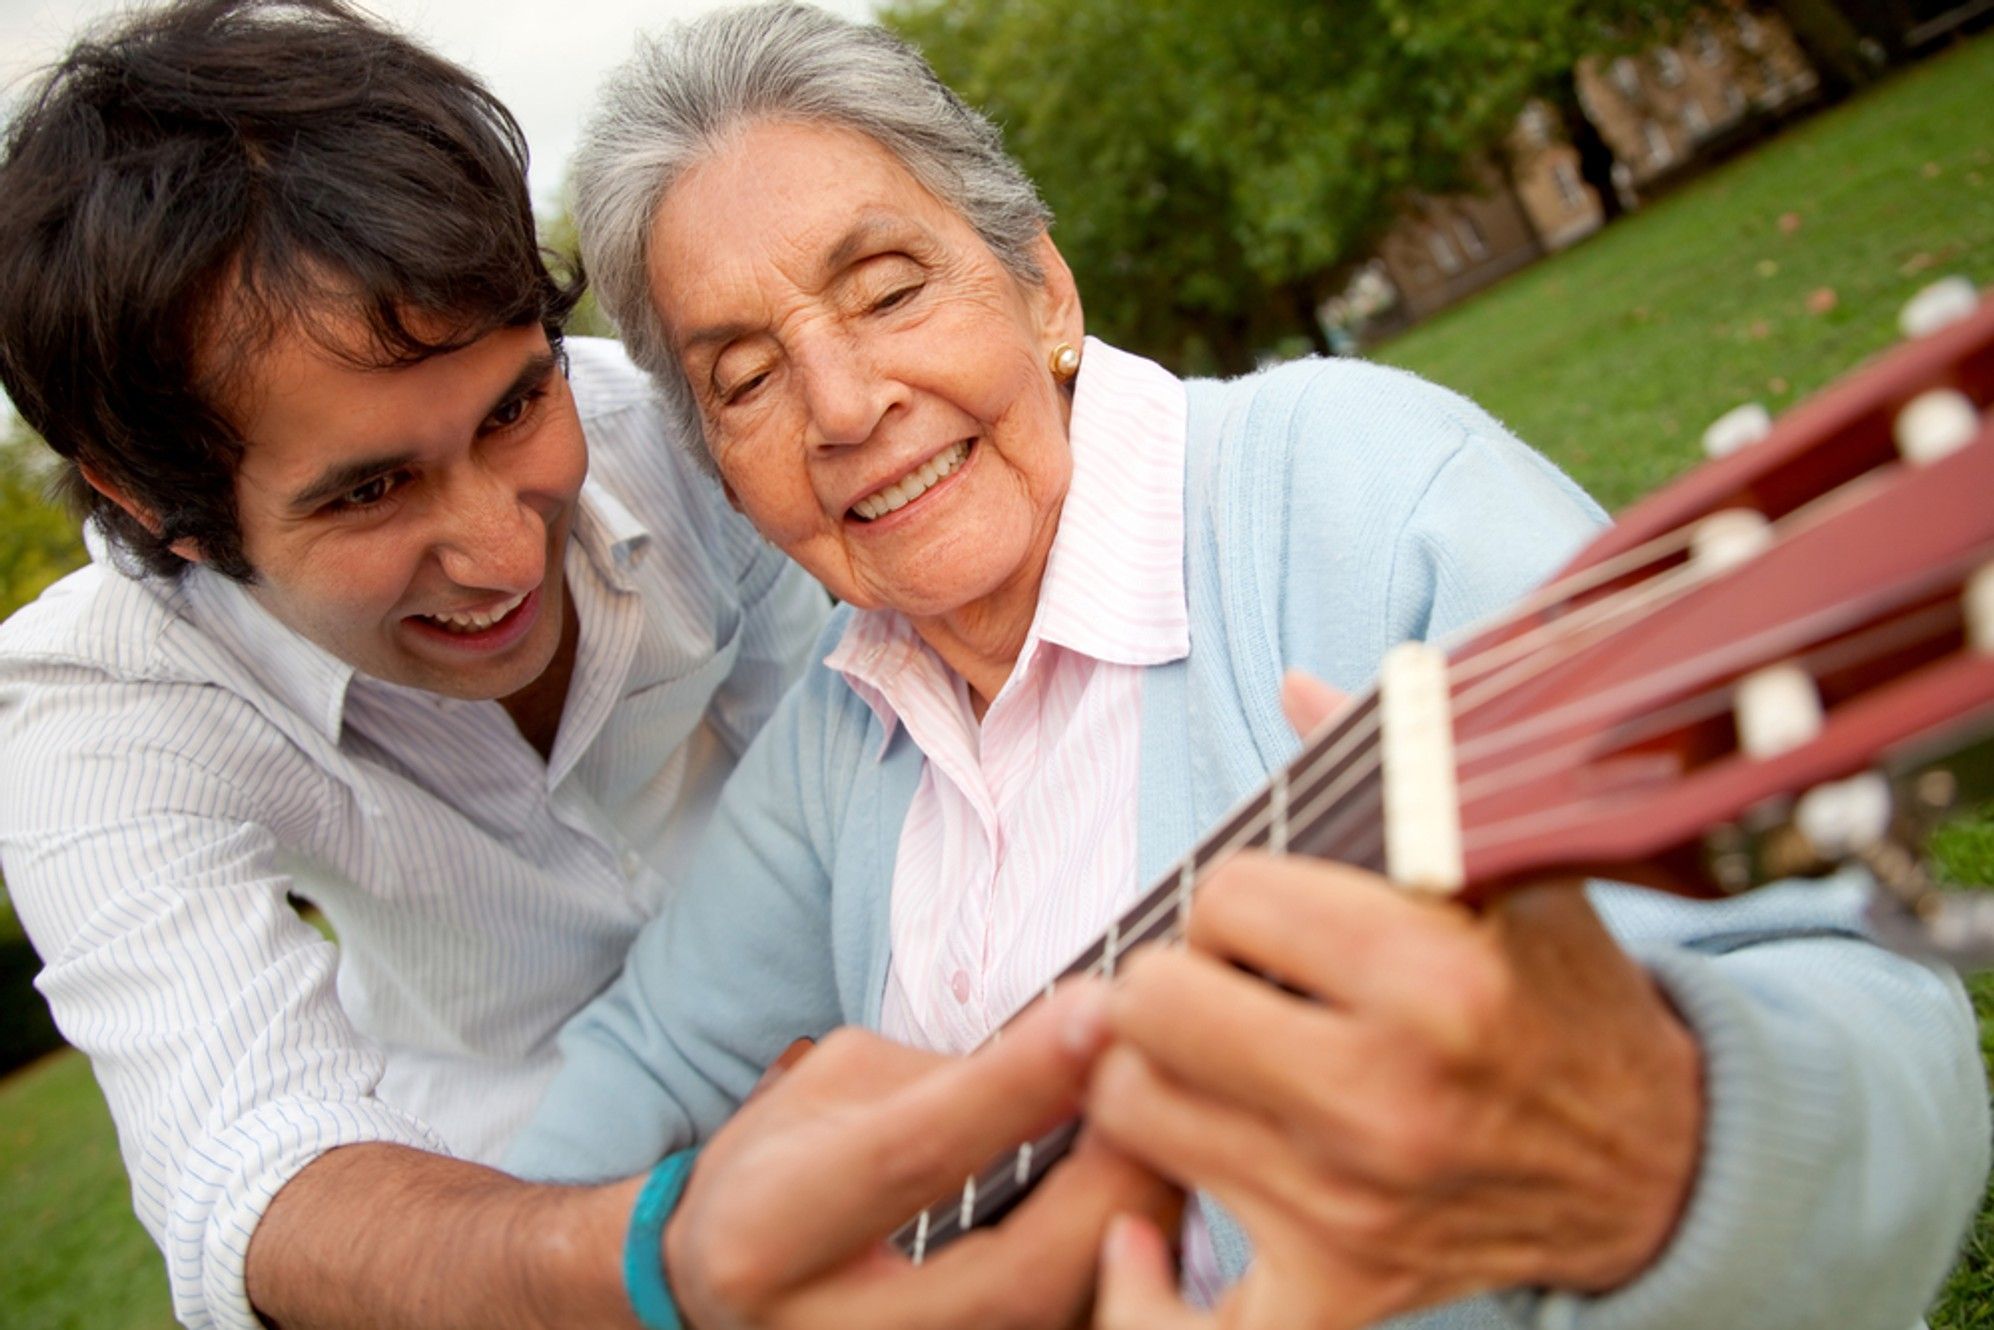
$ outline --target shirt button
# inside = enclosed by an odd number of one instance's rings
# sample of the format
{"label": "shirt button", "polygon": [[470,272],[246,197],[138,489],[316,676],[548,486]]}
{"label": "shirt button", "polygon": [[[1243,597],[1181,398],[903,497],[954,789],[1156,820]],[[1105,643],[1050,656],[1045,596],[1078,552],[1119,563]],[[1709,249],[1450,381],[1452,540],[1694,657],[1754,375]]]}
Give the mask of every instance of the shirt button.
{"label": "shirt button", "polygon": [[950,991],[959,1003],[966,1003],[970,995],[970,980],[965,971],[958,969],[950,979]]}

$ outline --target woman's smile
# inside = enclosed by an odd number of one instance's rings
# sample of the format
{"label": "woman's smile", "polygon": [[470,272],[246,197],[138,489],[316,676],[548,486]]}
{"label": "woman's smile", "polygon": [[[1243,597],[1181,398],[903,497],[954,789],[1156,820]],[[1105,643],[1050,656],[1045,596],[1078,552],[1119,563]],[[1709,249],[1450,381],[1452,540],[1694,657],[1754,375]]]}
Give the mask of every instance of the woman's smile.
{"label": "woman's smile", "polygon": [[966,472],[974,454],[975,439],[959,440],[892,482],[873,491],[860,499],[847,510],[847,519],[869,527],[898,525],[892,519],[904,511],[951,488]]}

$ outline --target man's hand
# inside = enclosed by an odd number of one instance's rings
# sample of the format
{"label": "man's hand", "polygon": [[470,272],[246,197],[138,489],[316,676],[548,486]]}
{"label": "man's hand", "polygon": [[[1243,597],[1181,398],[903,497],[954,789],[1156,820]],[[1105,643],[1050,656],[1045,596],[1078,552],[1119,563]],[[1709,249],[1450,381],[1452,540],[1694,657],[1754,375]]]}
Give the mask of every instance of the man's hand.
{"label": "man's hand", "polygon": [[688,1324],[706,1330],[746,1327],[1046,1326],[1070,1323],[1087,1311],[1102,1232],[1118,1210],[1168,1214],[1176,1192],[1112,1153],[1085,1141],[1022,1206],[997,1227],[968,1235],[916,1269],[882,1244],[885,1237],[922,1207],[953,1190],[991,1158],[1076,1110],[1086,1074],[1105,1039],[1104,996],[1098,987],[1072,985],[1030,1014],[995,1045],[966,1060],[918,1052],[859,1031],[838,1031],[759,1093],[703,1151],[665,1236],[666,1274]]}
{"label": "man's hand", "polygon": [[[1107,1141],[1187,1186],[1209,1189],[1237,1216],[1256,1244],[1256,1262],[1219,1311],[1225,1326],[1354,1326],[1486,1290],[1532,1284],[1602,1292],[1627,1282],[1658,1257],[1688,1197],[1703,1124],[1700,1050],[1646,974],[1620,951],[1575,885],[1518,891],[1482,915],[1409,897],[1367,872],[1315,862],[1243,855],[1217,870],[1193,906],[1189,951],[1152,950],[1131,958],[1110,1008],[1116,1043],[1100,1061],[1088,1100],[1089,1122]],[[1151,1231],[1125,1224],[1108,1245],[1100,1325],[1117,1330],[1197,1322],[1171,1298]],[[1290,715],[1305,722],[1310,700],[1289,689]],[[1278,975],[1287,992],[1255,976]]]}

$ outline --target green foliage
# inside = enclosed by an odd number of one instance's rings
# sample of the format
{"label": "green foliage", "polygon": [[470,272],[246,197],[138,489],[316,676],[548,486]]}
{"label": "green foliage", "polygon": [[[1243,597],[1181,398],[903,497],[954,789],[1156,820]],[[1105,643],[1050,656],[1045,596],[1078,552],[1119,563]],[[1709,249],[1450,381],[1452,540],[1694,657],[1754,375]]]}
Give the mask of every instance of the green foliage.
{"label": "green foliage", "polygon": [[[541,244],[557,258],[560,266],[571,272],[580,268],[579,242],[571,211],[564,206],[560,213],[551,218],[540,220]],[[612,324],[601,310],[592,287],[585,291],[567,320],[566,331],[573,335],[614,338],[616,334]]]}
{"label": "green foliage", "polygon": [[1465,0],[1441,7],[1400,0],[1185,0],[1169,5],[1136,5],[1123,0],[899,0],[881,18],[921,48],[948,84],[995,119],[1058,216],[1057,238],[1077,276],[1093,330],[1181,369],[1242,369],[1286,334],[1324,346],[1313,310],[1372,249],[1411,195],[1455,192],[1478,182],[1529,98],[1569,71],[1580,54],[1655,42],[1692,9],[1686,0]]}
{"label": "green foliage", "polygon": [[51,500],[43,459],[48,455],[38,442],[22,435],[12,441],[0,440],[0,620],[38,595],[48,584],[85,561],[76,523]]}

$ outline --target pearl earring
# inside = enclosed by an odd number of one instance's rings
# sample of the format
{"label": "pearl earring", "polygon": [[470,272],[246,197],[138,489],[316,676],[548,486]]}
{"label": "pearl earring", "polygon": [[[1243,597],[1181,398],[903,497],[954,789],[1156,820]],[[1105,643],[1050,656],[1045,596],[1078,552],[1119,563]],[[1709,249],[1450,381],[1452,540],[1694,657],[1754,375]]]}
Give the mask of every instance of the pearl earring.
{"label": "pearl earring", "polygon": [[1048,359],[1048,366],[1055,380],[1064,383],[1073,379],[1079,369],[1081,357],[1079,352],[1072,344],[1063,342],[1051,350]]}

